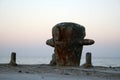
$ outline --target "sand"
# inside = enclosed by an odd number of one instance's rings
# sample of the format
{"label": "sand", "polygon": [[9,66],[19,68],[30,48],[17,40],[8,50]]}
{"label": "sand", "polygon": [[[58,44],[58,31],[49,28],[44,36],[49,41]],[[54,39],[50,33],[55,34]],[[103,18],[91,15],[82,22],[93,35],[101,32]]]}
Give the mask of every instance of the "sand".
{"label": "sand", "polygon": [[11,66],[7,64],[0,64],[0,80],[120,80],[120,67],[108,67],[96,66],[92,68],[86,69],[82,67],[65,67],[51,66],[43,64],[33,65],[19,65],[15,67],[13,66]]}

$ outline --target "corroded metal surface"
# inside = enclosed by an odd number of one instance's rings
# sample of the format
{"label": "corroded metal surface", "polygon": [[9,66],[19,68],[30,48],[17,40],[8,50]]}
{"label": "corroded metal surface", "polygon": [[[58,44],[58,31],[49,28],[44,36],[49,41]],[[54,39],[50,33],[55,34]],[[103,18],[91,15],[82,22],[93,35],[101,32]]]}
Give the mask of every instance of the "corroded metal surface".
{"label": "corroded metal surface", "polygon": [[78,24],[69,22],[63,22],[65,23],[60,23],[54,26],[52,30],[52,34],[53,38],[46,41],[46,44],[51,46],[55,48],[54,53],[55,51],[55,54],[56,60],[53,61],[56,61],[56,65],[61,66],[79,66],[81,57],[82,49],[83,49],[83,45],[90,45],[94,43],[94,40],[88,39],[84,39],[85,35],[85,27],[82,26]]}

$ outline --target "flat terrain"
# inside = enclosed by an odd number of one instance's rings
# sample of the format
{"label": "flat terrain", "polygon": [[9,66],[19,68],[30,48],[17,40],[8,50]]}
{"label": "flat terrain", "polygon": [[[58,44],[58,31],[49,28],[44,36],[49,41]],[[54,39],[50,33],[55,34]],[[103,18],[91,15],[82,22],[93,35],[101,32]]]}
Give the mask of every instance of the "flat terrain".
{"label": "flat terrain", "polygon": [[96,66],[92,68],[86,69],[82,67],[65,67],[51,66],[43,64],[33,65],[19,65],[15,67],[13,66],[11,66],[7,64],[0,64],[0,80],[120,80],[120,67],[108,67]]}

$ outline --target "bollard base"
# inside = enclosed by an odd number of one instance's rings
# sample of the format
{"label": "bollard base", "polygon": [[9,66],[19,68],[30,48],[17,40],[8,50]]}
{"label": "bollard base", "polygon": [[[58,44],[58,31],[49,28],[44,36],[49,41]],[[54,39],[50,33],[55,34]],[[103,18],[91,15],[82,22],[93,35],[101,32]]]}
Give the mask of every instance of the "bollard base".
{"label": "bollard base", "polygon": [[85,68],[93,68],[93,65],[91,64],[83,64],[82,66]]}

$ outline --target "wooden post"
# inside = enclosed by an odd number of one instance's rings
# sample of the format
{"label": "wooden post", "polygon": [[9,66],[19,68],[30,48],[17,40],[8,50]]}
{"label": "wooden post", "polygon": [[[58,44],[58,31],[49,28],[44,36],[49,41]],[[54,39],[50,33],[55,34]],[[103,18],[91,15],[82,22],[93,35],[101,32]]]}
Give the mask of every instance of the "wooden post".
{"label": "wooden post", "polygon": [[94,66],[92,66],[91,58],[92,60],[91,55],[91,54],[92,53],[88,52],[86,54],[86,62],[83,66],[86,68],[90,68]]}
{"label": "wooden post", "polygon": [[16,53],[14,52],[12,52],[11,55],[10,65],[15,66],[17,66],[16,61]]}

